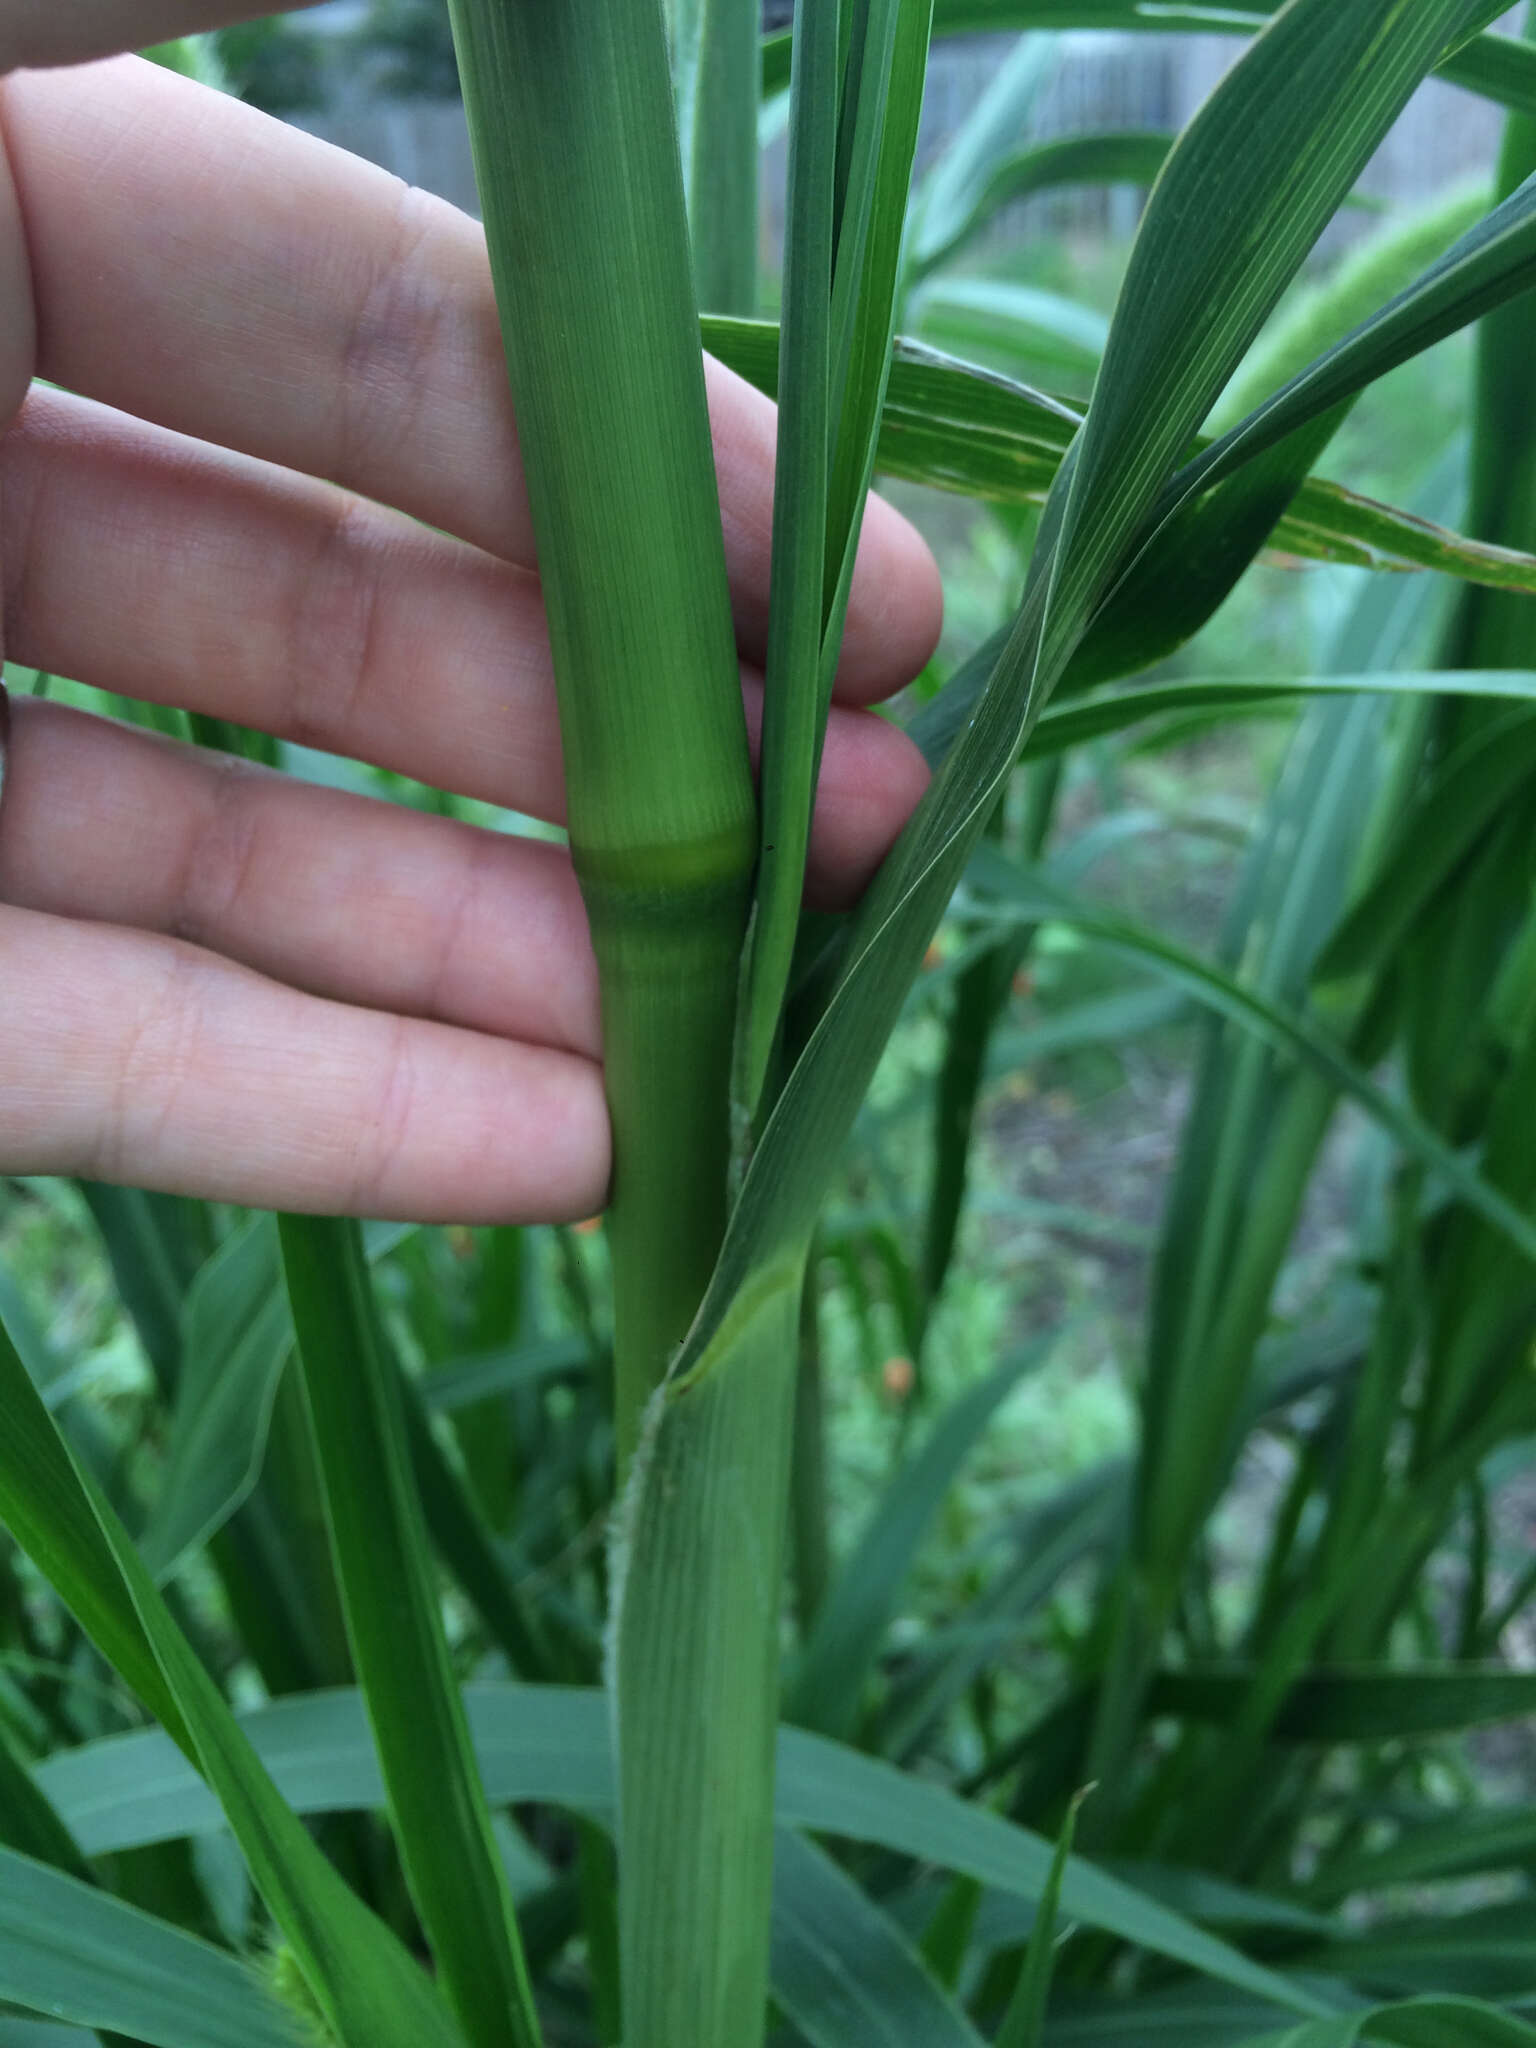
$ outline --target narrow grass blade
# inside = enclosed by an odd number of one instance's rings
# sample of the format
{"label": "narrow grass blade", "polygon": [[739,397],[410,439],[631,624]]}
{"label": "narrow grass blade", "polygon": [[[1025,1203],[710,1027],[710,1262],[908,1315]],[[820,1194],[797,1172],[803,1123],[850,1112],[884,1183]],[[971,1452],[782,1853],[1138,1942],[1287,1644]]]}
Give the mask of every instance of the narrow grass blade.
{"label": "narrow grass blade", "polygon": [[933,1168],[923,1225],[921,1273],[925,1317],[931,1314],[943,1291],[958,1240],[971,1168],[978,1109],[999,1024],[1033,940],[1028,928],[1021,928],[1007,941],[982,953],[957,975],[948,1011],[944,1055],[933,1090],[932,1141]]}
{"label": "narrow grass blade", "polygon": [[[214,1537],[211,1551],[244,1641],[264,1682],[275,1692],[348,1679],[351,1673],[316,1493],[306,1425],[280,1383],[271,1416],[267,1455],[260,1481],[242,1508]],[[150,1360],[161,1394],[173,1402],[182,1368],[186,1294],[216,1247],[211,1215],[205,1204],[91,1183],[79,1184],[104,1239],[121,1299]]]}
{"label": "narrow grass blade", "polygon": [[186,1291],[212,1248],[202,1217],[202,1205],[169,1196],[81,1181],[78,1185],[100,1231],[119,1293],[136,1327],[162,1393],[172,1392],[180,1366],[182,1307]]}
{"label": "narrow grass blade", "polygon": [[[1536,1710],[1536,1673],[1455,1665],[1443,1667],[1384,1666],[1311,1670],[1291,1688],[1273,1726],[1277,1740],[1329,1744],[1384,1742],[1426,1737],[1529,1718]],[[1221,1723],[1239,1711],[1253,1678],[1250,1670],[1192,1667],[1160,1674],[1155,1685],[1156,1711]]]}
{"label": "narrow grass blade", "polygon": [[[1246,472],[1266,502],[1276,497],[1278,521],[1253,540],[1302,559],[1394,570],[1432,569],[1498,590],[1536,592],[1536,557],[1458,534],[1417,514],[1366,499],[1329,480],[1307,476],[1287,502],[1273,480],[1288,473],[1286,461],[1266,469],[1278,451],[1269,451],[1227,482],[1233,497],[1195,496],[1159,533],[1134,584],[1113,596],[1082,657],[1090,661],[1093,638],[1105,634],[1113,622],[1129,629],[1132,650],[1148,644],[1158,653],[1178,640],[1138,630],[1132,596],[1169,581],[1165,564],[1176,557],[1185,571],[1185,543],[1208,549],[1223,519],[1246,500],[1238,479]],[[946,359],[918,344],[897,342],[877,454],[878,467],[889,474],[1001,503],[1038,504],[1045,500],[1080,421],[1070,408],[1008,379]],[[777,389],[777,330],[767,324],[708,321],[704,328],[709,349],[770,395]],[[1201,625],[1236,577],[1221,585],[1206,574],[1192,587],[1207,594]],[[1094,354],[1102,348],[1095,329]]]}
{"label": "narrow grass blade", "polygon": [[1127,184],[1151,188],[1176,138],[1166,132],[1114,130],[1071,136],[1004,153],[968,197],[966,207],[923,215],[914,254],[914,275],[918,280],[960,254],[1005,205],[1050,190],[1068,186]]}
{"label": "narrow grass blade", "polygon": [[752,944],[743,1015],[740,1089],[747,1112],[758,1112],[792,963],[815,783],[889,368],[903,229],[926,70],[930,0],[875,0],[857,12],[841,116],[835,127],[838,24],[849,18],[802,0],[802,54],[794,87],[789,228],[786,246],[784,360],[778,481],[775,492],[774,578],[765,705],[761,845]]}
{"label": "narrow grass blade", "polygon": [[11,1852],[0,1849],[0,1998],[58,2021],[114,2031],[155,2048],[302,2048],[307,2036],[300,2020],[249,1967],[222,1951],[69,1876]]}
{"label": "narrow grass blade", "polygon": [[[1162,0],[1154,7],[1141,0],[935,0],[935,35],[996,33],[1024,29],[1106,29],[1120,31],[1209,33],[1212,28],[1211,7],[1203,0]],[[1479,34],[1458,44],[1437,68],[1440,76],[1510,107],[1536,110],[1536,64],[1530,51],[1505,35]],[[1261,29],[1282,0],[1243,0],[1243,4],[1218,7],[1222,29],[1231,33]],[[763,48],[764,90],[773,90],[787,78],[790,37],[784,34],[766,39]],[[1492,0],[1469,19],[1484,26],[1505,11]]]}
{"label": "narrow grass blade", "polygon": [[824,1852],[800,1835],[780,1828],[775,1844],[772,1970],[775,1999],[810,2048],[933,2048],[982,2048],[981,2038],[892,1922]]}
{"label": "narrow grass blade", "polygon": [[[1063,510],[1053,602],[1058,624],[1042,636],[1042,655],[1059,635],[1068,647],[1080,631],[1080,609],[1090,609],[1122,571],[1121,558],[1183,446],[1256,335],[1268,311],[1420,79],[1466,26],[1472,11],[1464,4],[1410,5],[1404,0],[1375,0],[1342,10],[1292,4],[1281,10],[1179,140],[1132,252],[1119,302],[1128,316],[1115,322]],[[1341,403],[1359,385],[1338,377],[1312,391],[1307,409],[1284,414],[1285,433]],[[1172,227],[1199,193],[1204,202],[1200,234],[1165,238],[1158,227]],[[1242,224],[1242,291],[1220,296],[1235,259],[1226,237]],[[1287,130],[1291,108],[1309,107],[1306,140]],[[1459,276],[1444,297],[1463,301],[1467,281]],[[1281,65],[1290,71],[1290,91],[1273,91]],[[1225,473],[1214,459],[1203,468],[1207,484]],[[1266,447],[1283,437],[1277,414]],[[1244,449],[1259,452],[1252,429]]]}
{"label": "narrow grass blade", "polygon": [[756,302],[758,285],[758,183],[759,13],[757,0],[668,0],[674,88],[698,305],[714,312],[751,316]]}
{"label": "narrow grass blade", "polygon": [[1323,1862],[1306,1887],[1307,1899],[1323,1907],[1354,1896],[1437,1882],[1464,1876],[1524,1869],[1536,1858],[1536,1809],[1526,1806],[1505,1810],[1470,1811],[1465,1809],[1404,1815],[1396,1838],[1384,1846],[1347,1852]]}
{"label": "narrow grass blade", "polygon": [[1314,361],[1317,356],[1410,285],[1509,192],[1493,192],[1485,178],[1476,177],[1459,183],[1400,214],[1396,211],[1317,280],[1296,287],[1268,325],[1221,396],[1211,420],[1217,432],[1241,420]]}
{"label": "narrow grass blade", "polygon": [[[1043,1895],[1055,1852],[1050,1841],[928,1781],[803,1730],[779,1730],[776,1824],[872,1844],[1034,1903]],[[608,1818],[617,1799],[608,1703],[600,1691],[486,1684],[465,1688],[470,1725],[488,1793],[499,1803],[545,1802]],[[163,1734],[149,1731],[109,1738],[54,1756],[38,1770],[39,1781],[88,1854],[96,1854],[218,1826],[219,1806]],[[338,1690],[279,1702],[241,1717],[241,1725],[295,1811],[311,1814],[382,1806],[384,1785],[360,1694]],[[1060,1908],[1073,1919],[1293,2012],[1316,2012],[1321,2005],[1308,1991],[1079,1856],[1070,1858],[1063,1882]]]}
{"label": "narrow grass blade", "polygon": [[824,584],[828,484],[832,434],[832,304],[839,91],[839,9],[800,0],[793,75],[786,211],[786,258],[783,279],[769,629],[764,698],[760,843],[751,942],[741,1018],[738,1090],[746,1112],[754,1111],[768,1076],[799,918],[822,728],[821,659],[826,618]]}
{"label": "narrow grass blade", "polygon": [[925,86],[932,0],[883,0],[892,15],[888,81],[878,102],[877,152],[869,166],[869,217],[860,237],[857,275],[851,268],[846,219],[840,234],[834,285],[834,391],[839,395],[837,427],[830,479],[827,536],[827,622],[822,659],[822,703],[829,701],[891,365],[903,238]]}
{"label": "narrow grass blade", "polygon": [[1104,693],[1048,707],[1037,724],[1025,751],[1029,758],[1060,752],[1127,729],[1141,722],[1185,710],[1207,710],[1217,713],[1273,702],[1279,712],[1298,700],[1338,695],[1443,696],[1526,702],[1536,699],[1536,670],[1428,670],[1404,669],[1316,675],[1294,678],[1203,677]]}
{"label": "narrow grass blade", "polygon": [[1379,969],[1435,900],[1492,821],[1536,775],[1536,722],[1517,710],[1482,728],[1428,783],[1406,810],[1371,882],[1345,915],[1316,964],[1316,980],[1326,982]]}
{"label": "narrow grass blade", "polygon": [[898,1598],[924,1536],[965,1461],[996,1412],[1025,1374],[1043,1363],[1049,1347],[1038,1346],[1014,1355],[949,1405],[920,1451],[894,1476],[861,1537],[837,1575],[810,1640],[794,1672],[786,1708],[787,1717],[802,1726],[844,1736],[855,1726],[863,1688]]}
{"label": "narrow grass blade", "polygon": [[982,227],[1001,201],[996,195],[1000,176],[1017,160],[1020,140],[1026,134],[1036,103],[1058,70],[1062,55],[1056,36],[1027,33],[1021,36],[939,158],[917,185],[912,198],[911,262],[914,281],[956,251]]}
{"label": "narrow grass blade", "polygon": [[1078,1810],[1088,1789],[1074,1796],[1066,1813],[1045,1891],[1040,1900],[1019,1977],[996,2039],[996,2048],[1041,2048],[1047,2003],[1054,1969],[1057,1913],[1064,1874],[1074,1835]]}
{"label": "narrow grass blade", "polygon": [[561,1379],[578,1380],[589,1376],[595,1365],[590,1344],[582,1336],[556,1336],[496,1350],[447,1359],[420,1377],[419,1392],[424,1405],[433,1413],[451,1414],[480,1402]]}
{"label": "narrow grass blade", "polygon": [[438,1445],[417,1386],[400,1373],[398,1379],[413,1474],[425,1524],[438,1554],[506,1657],[514,1675],[532,1677],[549,1673],[550,1653],[535,1618],[513,1583],[481,1518],[473,1496]]}
{"label": "narrow grass blade", "polygon": [[[1056,392],[1089,387],[1107,339],[1109,321],[1093,309],[1059,293],[1003,279],[963,277],[935,279],[921,289],[909,309],[908,324],[915,340],[989,371],[1041,382]],[[889,439],[889,421],[882,432]]]}
{"label": "narrow grass blade", "polygon": [[183,1747],[191,1751],[190,1738],[145,1632],[122,1586],[112,1550],[65,1445],[31,1381],[7,1330],[0,1324],[0,1410],[6,1417],[6,1438],[0,1449],[0,1521],[30,1558],[110,1664]]}
{"label": "narrow grass blade", "polygon": [[0,1721],[0,1845],[58,1869],[81,1882],[91,1882],[91,1874],[77,1845],[14,1745],[8,1728]]}
{"label": "narrow grass blade", "polygon": [[1453,2041],[1456,2048],[1531,2048],[1536,2042],[1536,2028],[1509,2013],[1470,1999],[1430,1998],[1364,2010],[1281,2032],[1249,2037],[1236,2048],[1356,2048],[1356,2044],[1377,2044],[1377,2048],[1447,2048]]}
{"label": "narrow grass blade", "polygon": [[[1344,11],[1318,0],[1293,0],[1223,83],[1171,155],[1142,224],[1090,415],[1054,487],[1023,608],[985,698],[853,920],[838,980],[759,1145],[683,1363],[700,1358],[752,1268],[803,1250],[828,1171],[939,917],[1022,742],[1132,548],[1169,472],[1281,291],[1415,85],[1469,18],[1464,6],[1372,0]],[[1309,110],[1304,134],[1290,125],[1295,106]],[[1230,289],[1237,262],[1244,266],[1244,292]]]}
{"label": "narrow grass blade", "polygon": [[[897,341],[877,453],[877,467],[887,474],[1004,503],[1043,503],[1081,418],[1070,407],[1014,380],[951,359],[910,340]],[[1419,516],[1360,497],[1328,479],[1308,478],[1274,532],[1274,546],[1304,558],[1384,568],[1435,568],[1495,587],[1526,591],[1536,588],[1536,569],[1530,556],[1456,534]],[[776,389],[777,329],[768,323],[705,321],[706,346],[770,396]],[[1098,328],[1094,329],[1094,355],[1102,352]]]}
{"label": "narrow grass blade", "polygon": [[809,1636],[822,1609],[832,1574],[826,1427],[826,1399],[820,1328],[820,1249],[814,1244],[808,1262],[802,1299],[795,1397],[790,1512],[791,1570],[795,1612],[802,1640]]}
{"label": "narrow grass blade", "polygon": [[1123,1525],[1130,1468],[1114,1460],[1064,1488],[1018,1520],[1006,1561],[991,1586],[956,1619],[952,1640],[931,1639],[897,1689],[881,1728],[881,1752],[899,1761],[914,1755],[982,1672],[992,1667],[1004,1643],[1020,1634],[1068,1570],[1113,1549]]}
{"label": "narrow grass blade", "polygon": [[503,1863],[496,1847],[448,1652],[396,1377],[372,1294],[357,1224],[283,1216],[278,1229],[298,1353],[311,1408],[339,1581],[353,1651],[382,1763],[399,1850],[448,1997],[473,2048],[536,2048],[541,2039]]}
{"label": "narrow grass blade", "polygon": [[1188,502],[1137,556],[1115,587],[1112,600],[1098,609],[1073,657],[1064,684],[1073,690],[1144,668],[1178,649],[1212,617],[1267,542],[1282,546],[1295,529],[1294,508],[1313,463],[1320,458],[1348,409],[1343,405],[1299,429],[1212,490]]}
{"label": "narrow grass blade", "polygon": [[1248,1028],[1273,1047],[1306,1060],[1363,1108],[1526,1256],[1536,1259],[1536,1225],[1407,1107],[1374,1083],[1326,1030],[1309,1017],[1288,1014],[1218,968],[1145,928],[1016,875],[1010,881],[1007,863],[987,860],[981,871],[1000,890],[1010,890],[1032,922],[1059,916],[1081,931],[1141,959],[1186,988],[1194,997]]}
{"label": "narrow grass blade", "polygon": [[245,1223],[223,1244],[193,1281],[186,1298],[182,1370],[176,1392],[160,1495],[140,1543],[146,1564],[162,1584],[187,1556],[219,1530],[251,1492],[259,1475],[280,1378],[292,1347],[292,1330],[282,1286],[272,1219],[258,1216]]}
{"label": "narrow grass blade", "polygon": [[1536,177],[1531,178],[1456,242],[1424,275],[1312,364],[1208,448],[1173,481],[1168,495],[1180,497],[1210,486],[1254,456],[1457,329],[1536,285]]}
{"label": "narrow grass blade", "polygon": [[129,1681],[204,1774],[262,1892],[330,2023],[343,2040],[365,2040],[384,2048],[464,2048],[460,2037],[426,1978],[392,1936],[350,1892],[271,1784],[238,1724],[176,1623],[113,1512],[79,1475],[8,1341],[0,1336],[0,1405],[7,1417],[7,1436],[0,1457],[0,1516],[116,1669]]}

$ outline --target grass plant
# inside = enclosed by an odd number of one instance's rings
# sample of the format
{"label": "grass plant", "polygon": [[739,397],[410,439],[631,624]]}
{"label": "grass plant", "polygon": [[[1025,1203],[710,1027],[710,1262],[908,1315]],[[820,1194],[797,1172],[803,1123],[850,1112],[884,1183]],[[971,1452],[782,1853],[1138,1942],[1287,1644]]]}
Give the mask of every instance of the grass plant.
{"label": "grass plant", "polygon": [[[0,1276],[0,2048],[103,2035],[179,2048],[331,2037],[343,2047],[1034,2048],[1085,2041],[1509,2048],[1536,2041],[1529,1922],[1536,1800],[1480,1801],[1478,1732],[1536,1709],[1536,1676],[1501,1652],[1536,1589],[1507,1532],[1530,1486],[1536,1308],[1536,835],[1536,531],[1528,289],[1536,279],[1536,43],[1493,33],[1489,0],[1296,0],[1237,11],[1253,39],[1183,134],[1040,144],[1028,125],[1063,29],[1193,27],[1200,12],[1106,0],[798,0],[791,34],[766,38],[740,0],[450,0],[555,661],[573,857],[597,952],[615,1169],[605,1248],[567,1232],[430,1232],[231,1212],[130,1191],[12,1186],[0,1219],[110,1273],[145,1371],[128,1402],[85,1400],[27,1285]],[[1135,1443],[974,1535],[923,1628],[921,1574],[972,1460],[1058,1332],[992,1360],[957,1355],[946,1316],[977,1236],[978,1128],[1031,975],[1051,994],[1035,1067],[1172,1042],[1190,1080],[1137,1343]],[[905,714],[934,780],[859,905],[834,919],[801,909],[814,795],[865,499],[877,469],[991,502],[1020,549],[1018,607]],[[1054,182],[1154,180],[1084,409],[895,337],[1012,197]],[[1242,369],[1296,354],[1285,294],[1418,85],[1438,71],[1513,109],[1493,205],[1401,282],[1409,237],[1389,228],[1393,296],[1362,310],[1357,262],[1326,348],[1273,388]],[[1196,946],[1103,889],[1104,864],[1149,834],[1123,779],[1258,712],[1283,727],[1278,773],[1235,858],[1221,928]],[[1480,321],[1467,517],[1427,458],[1423,503],[1386,507],[1312,474],[1362,391]],[[762,771],[748,751],[700,350],[705,339],[780,401]],[[1358,588],[1311,673],[1214,675],[1177,664],[1268,545]],[[828,1274],[892,1404],[886,1485],[851,1541],[840,1513]],[[968,127],[911,191],[930,37],[980,27],[1029,32]],[[755,322],[758,86],[791,94],[781,321]],[[1222,1517],[1257,1447],[1281,1472],[1246,1563],[1225,1556]],[[1320,1281],[1308,1219],[1348,1140],[1352,1194]],[[928,1029],[938,1053],[870,1106],[881,1054]]]}

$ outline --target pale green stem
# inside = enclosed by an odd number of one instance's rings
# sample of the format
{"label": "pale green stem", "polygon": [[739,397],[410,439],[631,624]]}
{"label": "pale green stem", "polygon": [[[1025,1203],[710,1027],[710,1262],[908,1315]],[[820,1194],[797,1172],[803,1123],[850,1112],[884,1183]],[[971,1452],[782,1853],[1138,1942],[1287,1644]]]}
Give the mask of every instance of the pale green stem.
{"label": "pale green stem", "polygon": [[600,973],[607,1089],[615,1139],[610,1231],[616,1312],[616,1421],[621,1468],[629,1460],[645,1403],[681,1343],[713,1265],[726,1216],[730,1062],[739,962],[757,831],[715,481],[664,33],[658,0],[453,0],[452,13],[543,581],[558,692],[573,856],[587,906]]}
{"label": "pale green stem", "polygon": [[692,1374],[658,1395],[634,1469],[620,1533],[615,1651],[623,1870],[621,1916],[626,2048],[759,2048],[765,2021],[772,1852],[773,1757],[778,1703],[778,1651],[803,1258],[758,1272]]}

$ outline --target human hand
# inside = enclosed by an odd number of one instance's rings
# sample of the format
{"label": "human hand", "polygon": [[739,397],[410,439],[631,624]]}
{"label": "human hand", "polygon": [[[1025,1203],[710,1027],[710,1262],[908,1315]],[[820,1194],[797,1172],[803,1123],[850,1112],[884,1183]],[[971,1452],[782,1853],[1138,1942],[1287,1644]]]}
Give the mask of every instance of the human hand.
{"label": "human hand", "polygon": [[[474,222],[368,165],[136,58],[19,72],[0,80],[0,653],[137,698],[210,714],[557,821],[563,782],[549,654],[483,239]],[[461,1221],[562,1220],[601,1206],[609,1169],[595,970],[565,851],[300,782],[55,704],[14,700],[0,826],[0,964],[8,1005],[0,1052],[0,1172],[80,1174],[265,1206]],[[870,501],[813,832],[810,893],[825,903],[855,896],[894,837],[925,780],[912,744],[861,706],[898,688],[930,653],[940,618],[937,573],[920,539],[889,507]],[[713,364],[709,387],[735,616],[751,715],[766,628],[774,410]],[[216,21],[220,0],[14,0],[0,34],[0,69],[98,54],[124,33],[145,41]]]}

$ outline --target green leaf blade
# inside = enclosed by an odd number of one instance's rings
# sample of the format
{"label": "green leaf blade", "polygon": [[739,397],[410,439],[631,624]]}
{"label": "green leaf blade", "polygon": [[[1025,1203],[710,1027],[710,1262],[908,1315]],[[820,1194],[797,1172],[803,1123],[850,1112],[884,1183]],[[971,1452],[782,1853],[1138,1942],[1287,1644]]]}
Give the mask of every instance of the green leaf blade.
{"label": "green leaf blade", "polygon": [[496,1848],[445,1638],[393,1361],[387,1353],[356,1224],[284,1216],[278,1228],[297,1345],[309,1398],[348,1630],[381,1758],[402,1859],[450,2000],[474,2048],[537,2048],[541,2039],[504,1868]]}

